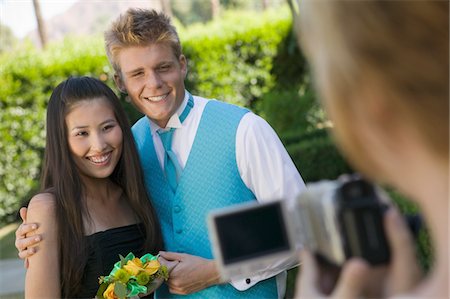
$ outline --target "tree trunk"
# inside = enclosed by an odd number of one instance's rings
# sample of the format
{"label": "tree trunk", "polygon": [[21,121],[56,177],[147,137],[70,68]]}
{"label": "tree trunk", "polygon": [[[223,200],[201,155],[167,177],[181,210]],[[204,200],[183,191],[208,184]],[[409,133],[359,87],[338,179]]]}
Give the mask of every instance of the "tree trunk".
{"label": "tree trunk", "polygon": [[220,13],[220,0],[211,0],[211,11],[212,19],[217,19],[219,17]]}
{"label": "tree trunk", "polygon": [[34,9],[37,23],[39,36],[41,43],[42,48],[46,48],[45,47],[47,43],[47,34],[44,21],[42,17],[40,6],[40,4],[38,0],[33,0]]}
{"label": "tree trunk", "polygon": [[173,17],[173,14],[171,6],[170,0],[160,0],[161,7],[164,14],[165,14],[171,18]]}
{"label": "tree trunk", "polygon": [[263,10],[266,10],[269,6],[269,0],[261,0],[262,2],[262,6]]}

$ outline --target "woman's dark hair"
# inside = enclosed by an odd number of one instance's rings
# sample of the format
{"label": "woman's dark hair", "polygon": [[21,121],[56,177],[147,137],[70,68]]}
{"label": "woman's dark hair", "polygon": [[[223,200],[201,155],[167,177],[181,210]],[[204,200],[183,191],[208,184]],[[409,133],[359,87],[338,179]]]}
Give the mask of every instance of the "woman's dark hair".
{"label": "woman's dark hair", "polygon": [[55,88],[48,104],[46,126],[46,146],[41,181],[41,191],[53,193],[56,200],[56,219],[58,227],[60,254],[61,286],[62,295],[66,297],[79,292],[87,257],[83,217],[89,217],[85,200],[84,187],[77,168],[70,153],[67,128],[65,118],[75,103],[82,101],[104,99],[111,107],[123,134],[122,154],[110,178],[115,183],[122,188],[124,194],[138,219],[145,226],[145,232],[143,232],[145,252],[155,253],[163,247],[161,231],[155,212],[146,191],[138,154],[128,120],[119,100],[113,91],[100,80],[88,77],[70,77]]}

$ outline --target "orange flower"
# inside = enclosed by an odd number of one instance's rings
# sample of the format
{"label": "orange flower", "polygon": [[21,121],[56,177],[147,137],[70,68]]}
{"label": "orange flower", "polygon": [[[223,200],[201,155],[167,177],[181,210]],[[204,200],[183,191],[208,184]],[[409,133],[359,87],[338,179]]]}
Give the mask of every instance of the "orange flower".
{"label": "orange flower", "polygon": [[120,298],[116,296],[114,292],[115,283],[110,283],[107,288],[103,294],[103,297],[106,299],[118,299]]}

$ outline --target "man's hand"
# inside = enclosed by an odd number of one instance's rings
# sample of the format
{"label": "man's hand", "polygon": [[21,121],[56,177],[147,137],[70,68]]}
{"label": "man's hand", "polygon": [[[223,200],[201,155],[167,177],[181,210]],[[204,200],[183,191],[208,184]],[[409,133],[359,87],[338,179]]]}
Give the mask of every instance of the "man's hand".
{"label": "man's hand", "polygon": [[28,262],[27,258],[33,255],[36,251],[36,247],[29,247],[36,244],[41,241],[41,235],[35,235],[27,238],[27,234],[37,229],[38,225],[35,223],[30,224],[26,224],[26,218],[27,208],[23,207],[19,212],[23,222],[17,229],[15,233],[16,237],[15,246],[19,252],[18,254],[19,258],[24,259],[24,266],[28,269]]}
{"label": "man's hand", "polygon": [[169,288],[169,291],[174,294],[188,294],[200,291],[212,285],[221,283],[220,276],[215,263],[214,260],[210,260],[187,254],[160,251],[160,256],[169,261],[180,261],[172,270],[168,281],[166,282]]}

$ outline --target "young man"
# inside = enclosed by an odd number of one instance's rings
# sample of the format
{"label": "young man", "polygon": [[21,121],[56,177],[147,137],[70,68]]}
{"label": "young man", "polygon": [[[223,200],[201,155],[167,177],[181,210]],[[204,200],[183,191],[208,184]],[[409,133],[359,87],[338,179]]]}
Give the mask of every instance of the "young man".
{"label": "young man", "polygon": [[[115,72],[115,81],[121,92],[126,93],[138,110],[146,115],[133,126],[133,132],[140,156],[147,189],[155,206],[161,224],[166,251],[159,254],[166,260],[180,262],[173,270],[167,283],[157,290],[156,296],[160,298],[174,297],[178,294],[189,294],[193,298],[282,298],[285,290],[286,269],[293,265],[288,261],[280,263],[253,277],[228,283],[221,281],[212,255],[206,224],[206,216],[210,210],[243,202],[257,200],[261,202],[273,199],[296,197],[304,188],[303,180],[273,129],[261,118],[245,109],[221,102],[191,95],[185,88],[184,81],[187,71],[187,61],[183,54],[177,33],[167,17],[154,11],[135,9],[130,9],[116,20],[105,34],[106,52]],[[17,248],[25,248],[26,241],[17,241]],[[18,229],[18,239],[24,236],[23,230]]]}

